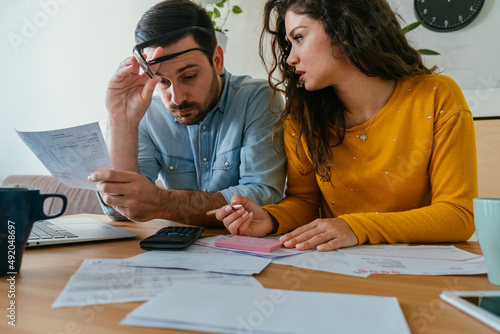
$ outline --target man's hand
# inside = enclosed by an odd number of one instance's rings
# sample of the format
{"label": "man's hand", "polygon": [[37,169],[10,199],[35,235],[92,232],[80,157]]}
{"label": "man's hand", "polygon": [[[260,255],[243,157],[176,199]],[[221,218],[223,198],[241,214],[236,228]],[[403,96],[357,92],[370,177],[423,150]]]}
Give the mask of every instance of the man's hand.
{"label": "man's hand", "polygon": [[139,221],[147,221],[159,217],[159,212],[165,204],[162,200],[163,190],[154,185],[148,178],[140,174],[132,172],[115,170],[108,170],[106,171],[98,171],[89,176],[89,181],[93,182],[97,182],[96,189],[100,194],[103,201],[107,205],[113,208],[125,216],[132,220]]}
{"label": "man's hand", "polygon": [[[135,57],[129,57],[122,62],[108,84],[106,99],[106,107],[112,120],[118,119],[125,120],[133,124],[137,125],[144,115],[151,102],[153,93],[156,86],[160,79],[159,77],[150,78],[145,74],[139,74],[140,67]],[[155,52],[155,56],[162,53],[162,49],[158,48]]]}
{"label": "man's hand", "polygon": [[[108,113],[107,145],[113,164],[116,169],[138,172],[137,158],[138,152],[138,128],[140,121],[151,104],[153,92],[160,78],[155,76],[152,80],[145,74],[140,74],[140,66],[134,57],[131,57],[122,62],[110,81],[108,85],[106,100],[106,106]],[[157,48],[153,56],[161,56],[163,52],[163,48]]]}
{"label": "man's hand", "polygon": [[96,171],[87,178],[92,182],[97,182],[96,189],[100,194],[103,202],[131,220],[140,221],[146,221],[154,219],[164,219],[192,225],[215,226],[220,227],[221,223],[214,217],[207,216],[206,211],[228,204],[222,194],[189,190],[167,190],[159,188],[146,177],[134,172],[115,170]]}

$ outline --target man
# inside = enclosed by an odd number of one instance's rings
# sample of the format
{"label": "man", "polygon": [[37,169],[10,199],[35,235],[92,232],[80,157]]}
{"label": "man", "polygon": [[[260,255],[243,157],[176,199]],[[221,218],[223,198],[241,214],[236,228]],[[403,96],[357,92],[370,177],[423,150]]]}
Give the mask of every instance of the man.
{"label": "man", "polygon": [[[138,44],[134,49],[134,56],[123,61],[109,83],[106,101],[108,112],[108,146],[115,170],[95,172],[88,178],[95,183],[106,214],[115,219],[122,215],[132,220],[143,221],[158,218],[199,225],[222,225],[212,216],[207,216],[206,211],[227,205],[234,193],[251,198],[261,205],[278,202],[282,197],[285,175],[285,159],[280,146],[272,141],[272,132],[283,102],[278,98],[272,99],[273,93],[266,82],[245,76],[233,76],[224,69],[223,51],[217,44],[212,23],[205,10],[189,0],[167,0],[156,5],[144,14],[136,29],[136,40]],[[154,183],[159,176],[166,189],[159,188]],[[159,96],[152,96],[155,88]]]}

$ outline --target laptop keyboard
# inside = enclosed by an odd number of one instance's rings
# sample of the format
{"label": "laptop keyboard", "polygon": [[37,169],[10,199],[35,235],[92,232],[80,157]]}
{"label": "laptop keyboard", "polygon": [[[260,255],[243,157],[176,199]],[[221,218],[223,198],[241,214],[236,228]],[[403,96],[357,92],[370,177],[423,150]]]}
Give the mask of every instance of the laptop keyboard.
{"label": "laptop keyboard", "polygon": [[32,228],[28,241],[38,240],[45,239],[50,239],[75,238],[79,236],[59,226],[57,226],[47,221],[42,221],[35,222]]}

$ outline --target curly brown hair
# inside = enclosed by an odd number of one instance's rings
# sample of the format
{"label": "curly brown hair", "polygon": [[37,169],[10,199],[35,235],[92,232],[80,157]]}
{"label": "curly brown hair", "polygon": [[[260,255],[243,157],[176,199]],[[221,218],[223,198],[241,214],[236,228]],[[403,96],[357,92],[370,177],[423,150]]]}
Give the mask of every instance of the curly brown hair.
{"label": "curly brown hair", "polygon": [[[367,76],[380,78],[384,80],[396,80],[407,76],[434,73],[436,67],[428,68],[423,64],[421,56],[418,51],[411,46],[402,32],[398,17],[385,0],[267,0],[264,9],[264,26],[260,37],[259,54],[269,74],[268,80],[275,93],[283,93],[286,97],[286,104],[276,128],[281,128],[286,119],[291,117],[297,122],[299,131],[297,138],[297,150],[300,159],[304,160],[304,151],[300,142],[303,136],[316,173],[325,180],[331,182],[329,172],[333,164],[331,148],[341,144],[345,135],[345,108],[332,87],[328,87],[315,91],[308,91],[300,87],[298,78],[293,67],[286,63],[291,50],[291,42],[286,38],[285,16],[288,11],[307,16],[320,22],[324,30],[331,39],[332,46],[338,46],[353,65]],[[268,65],[266,49],[270,44],[272,57]],[[333,141],[333,147],[330,130],[333,126],[336,136]]]}

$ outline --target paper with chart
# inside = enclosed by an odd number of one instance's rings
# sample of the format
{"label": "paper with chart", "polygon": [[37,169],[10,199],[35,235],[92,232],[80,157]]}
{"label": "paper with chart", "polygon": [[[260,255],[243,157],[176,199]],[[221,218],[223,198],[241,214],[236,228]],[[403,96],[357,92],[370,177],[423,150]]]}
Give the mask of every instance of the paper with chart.
{"label": "paper with chart", "polygon": [[238,253],[192,244],[189,248],[185,249],[181,252],[150,251],[127,259],[127,265],[146,267],[162,268],[185,269],[212,272],[240,275],[251,275],[260,273],[271,261],[270,259],[239,254]]}
{"label": "paper with chart", "polygon": [[261,284],[252,276],[243,276],[175,269],[153,268],[126,266],[128,260],[116,259],[86,259],[68,282],[52,306],[54,308],[60,307],[94,305],[129,302],[144,301],[157,295],[166,288],[179,281],[188,281],[202,284],[208,287],[216,285],[263,288]]}
{"label": "paper with chart", "polygon": [[16,130],[18,134],[25,143],[54,177],[69,187],[95,190],[95,184],[87,180],[88,175],[97,170],[108,169],[113,168],[110,156],[105,143],[99,124],[96,122],[89,124],[57,130],[34,132],[22,132]]}
{"label": "paper with chart", "polygon": [[393,334],[411,333],[398,302],[398,298],[345,294],[298,291],[245,287],[215,286],[208,289],[201,283],[179,282],[166,289],[157,296],[149,300],[127,315],[121,323],[123,325],[170,328],[218,333],[273,333],[277,334],[312,333]]}

